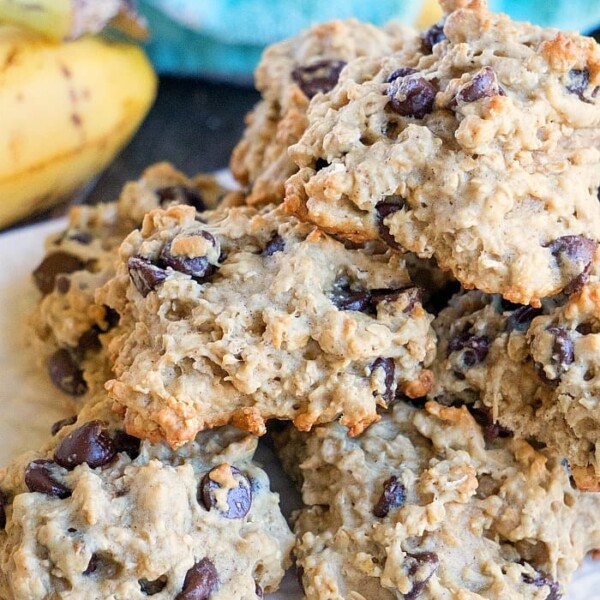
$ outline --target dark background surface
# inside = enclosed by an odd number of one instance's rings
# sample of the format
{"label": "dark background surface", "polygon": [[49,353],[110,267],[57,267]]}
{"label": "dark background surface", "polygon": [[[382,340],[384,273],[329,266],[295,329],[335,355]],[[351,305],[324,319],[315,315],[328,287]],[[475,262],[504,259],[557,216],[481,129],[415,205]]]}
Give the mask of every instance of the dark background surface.
{"label": "dark background surface", "polygon": [[154,162],[166,160],[189,176],[200,172],[210,172],[227,167],[230,153],[241,135],[244,127],[244,117],[260,96],[252,89],[200,80],[163,77],[160,82],[156,103],[133,140],[98,179],[83,201],[89,203],[115,200],[124,182],[138,177],[145,168]]}

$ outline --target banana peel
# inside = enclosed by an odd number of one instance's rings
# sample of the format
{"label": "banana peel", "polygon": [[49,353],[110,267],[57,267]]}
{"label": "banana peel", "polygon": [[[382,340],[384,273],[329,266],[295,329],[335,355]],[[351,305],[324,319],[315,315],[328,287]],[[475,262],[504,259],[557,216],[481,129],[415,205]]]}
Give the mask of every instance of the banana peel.
{"label": "banana peel", "polygon": [[148,33],[146,23],[136,10],[131,0],[0,0],[0,23],[11,24],[34,31],[56,41],[79,38],[83,35],[99,33],[109,25],[137,39],[146,39]]}
{"label": "banana peel", "polygon": [[0,26],[0,228],[30,214],[47,208],[65,198],[103,169],[136,131],[155,98],[157,78],[143,51],[135,45],[92,37],[86,37],[68,42],[56,43],[32,33],[8,26]]}

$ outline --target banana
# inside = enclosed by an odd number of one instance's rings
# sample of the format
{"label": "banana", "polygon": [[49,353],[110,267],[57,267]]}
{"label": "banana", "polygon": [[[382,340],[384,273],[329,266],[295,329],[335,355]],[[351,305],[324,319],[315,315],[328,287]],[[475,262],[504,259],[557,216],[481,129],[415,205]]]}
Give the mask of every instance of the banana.
{"label": "banana", "polygon": [[131,44],[111,42],[93,36],[57,44],[34,34],[8,26],[0,26],[0,226],[4,226],[36,211],[42,210],[63,199],[105,167],[135,132],[152,104],[156,91],[156,76],[142,50]]}
{"label": "banana", "polygon": [[109,24],[136,38],[145,39],[147,35],[146,22],[135,10],[131,0],[0,0],[0,23],[14,24],[40,33],[56,41],[66,39],[74,39],[86,34],[100,32]]}
{"label": "banana", "polygon": [[417,26],[421,29],[425,29],[439,21],[443,15],[441,8],[437,0],[424,0],[422,10],[417,22]]}

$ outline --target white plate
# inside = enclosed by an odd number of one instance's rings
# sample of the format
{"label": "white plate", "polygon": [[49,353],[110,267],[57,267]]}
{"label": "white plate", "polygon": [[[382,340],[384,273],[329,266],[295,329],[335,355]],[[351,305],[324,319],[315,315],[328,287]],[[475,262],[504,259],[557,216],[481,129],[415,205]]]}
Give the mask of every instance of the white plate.
{"label": "white plate", "polygon": [[[4,464],[20,452],[38,447],[47,440],[51,424],[67,415],[61,404],[60,395],[36,368],[34,360],[23,336],[26,316],[32,310],[37,295],[31,282],[30,273],[40,261],[43,254],[43,243],[46,235],[64,229],[65,220],[56,220],[50,222],[19,229],[0,235],[0,361],[2,378],[0,389],[0,465]],[[576,575],[565,600],[600,600],[600,564],[588,560]],[[266,448],[260,448],[259,459],[272,474],[273,487],[281,494],[284,512],[288,512],[294,502],[295,492],[285,489],[285,481],[276,462]],[[299,600],[302,596],[293,575],[289,573],[280,592],[269,597],[275,600]]]}

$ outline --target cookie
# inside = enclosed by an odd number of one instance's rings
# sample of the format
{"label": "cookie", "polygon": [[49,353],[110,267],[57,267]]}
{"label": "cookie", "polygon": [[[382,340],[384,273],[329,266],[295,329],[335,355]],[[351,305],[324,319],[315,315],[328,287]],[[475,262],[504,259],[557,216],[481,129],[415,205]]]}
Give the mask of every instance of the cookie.
{"label": "cookie", "polygon": [[122,244],[117,276],[100,291],[98,298],[122,315],[118,332],[108,348],[116,378],[106,384],[129,433],[156,441],[165,439],[173,448],[191,439],[202,429],[230,423],[257,434],[264,434],[266,419],[288,419],[304,430],[339,417],[355,435],[377,419],[377,406],[384,406],[397,392],[418,398],[427,392],[431,383],[428,365],[433,357],[435,341],[430,325],[432,317],[422,308],[419,289],[411,283],[401,254],[377,244],[355,249],[285,215],[281,209],[234,207],[207,223],[200,222],[191,208],[178,206],[148,213],[140,231],[133,232]]}
{"label": "cookie", "polygon": [[332,88],[345,64],[360,56],[381,56],[391,53],[403,45],[418,44],[418,34],[396,22],[381,28],[352,19],[316,25],[292,38],[270,46],[265,52],[256,72],[256,86],[263,98],[246,118],[247,126],[242,139],[233,151],[230,167],[237,180],[249,189],[248,204],[258,205],[282,201],[285,180],[298,169],[287,155],[288,147],[299,140],[307,125],[306,112],[311,98]]}
{"label": "cookie", "polygon": [[538,306],[540,299],[563,291],[569,293],[579,290],[588,277],[600,234],[600,204],[597,197],[600,180],[600,50],[594,39],[511,21],[508,16],[489,12],[483,0],[443,2],[449,13],[442,27],[425,33],[420,51],[374,59],[357,59],[344,68],[336,87],[326,95],[313,98],[308,114],[309,126],[298,143],[289,149],[292,157],[301,168],[286,184],[287,210],[329,232],[357,241],[379,238],[425,257],[434,256],[442,270],[449,270],[466,287],[499,294],[513,302]]}
{"label": "cookie", "polygon": [[48,371],[51,379],[56,386],[75,400],[97,385],[102,386],[107,377],[105,361],[97,354],[102,340],[118,321],[118,314],[106,306],[95,302],[94,292],[112,277],[118,248],[126,235],[140,224],[145,213],[158,206],[167,206],[180,203],[189,204],[202,211],[215,206],[225,192],[212,177],[202,176],[190,180],[164,162],[146,169],[139,181],[126,184],[118,201],[94,206],[77,206],[70,211],[68,224],[63,232],[53,235],[46,241],[45,256],[33,273],[33,280],[42,297],[31,319],[36,356]]}
{"label": "cookie", "polygon": [[276,590],[289,563],[292,536],[279,508],[278,495],[270,491],[268,476],[252,461],[258,439],[233,428],[223,428],[203,433],[175,453],[163,445],[154,445],[126,436],[105,395],[99,394],[83,408],[76,423],[62,427],[44,450],[25,454],[0,472],[0,596],[6,600],[34,600],[84,598],[156,599],[223,598],[255,599]]}
{"label": "cookie", "polygon": [[434,324],[439,338],[438,352],[434,366],[435,382],[429,396],[443,403],[475,403],[488,409],[497,422],[519,436],[534,439],[547,445],[552,451],[569,459],[577,484],[582,488],[600,490],[600,465],[597,458],[597,446],[600,441],[600,410],[597,406],[600,393],[598,378],[600,372],[600,283],[591,280],[579,293],[546,300],[540,308],[512,305],[496,295],[488,295],[474,291],[457,295],[440,314]]}
{"label": "cookie", "polygon": [[360,598],[367,600],[403,598],[412,600],[481,599],[557,600],[586,553],[600,545],[600,530],[597,517],[600,501],[598,494],[580,493],[572,487],[564,464],[520,439],[487,435],[465,408],[443,407],[433,401],[418,409],[401,402],[360,436],[350,439],[344,427],[337,424],[316,427],[309,435],[290,429],[277,440],[284,466],[302,481],[302,495],[306,507],[298,512],[295,524],[296,541],[295,552],[305,596],[309,600]]}

